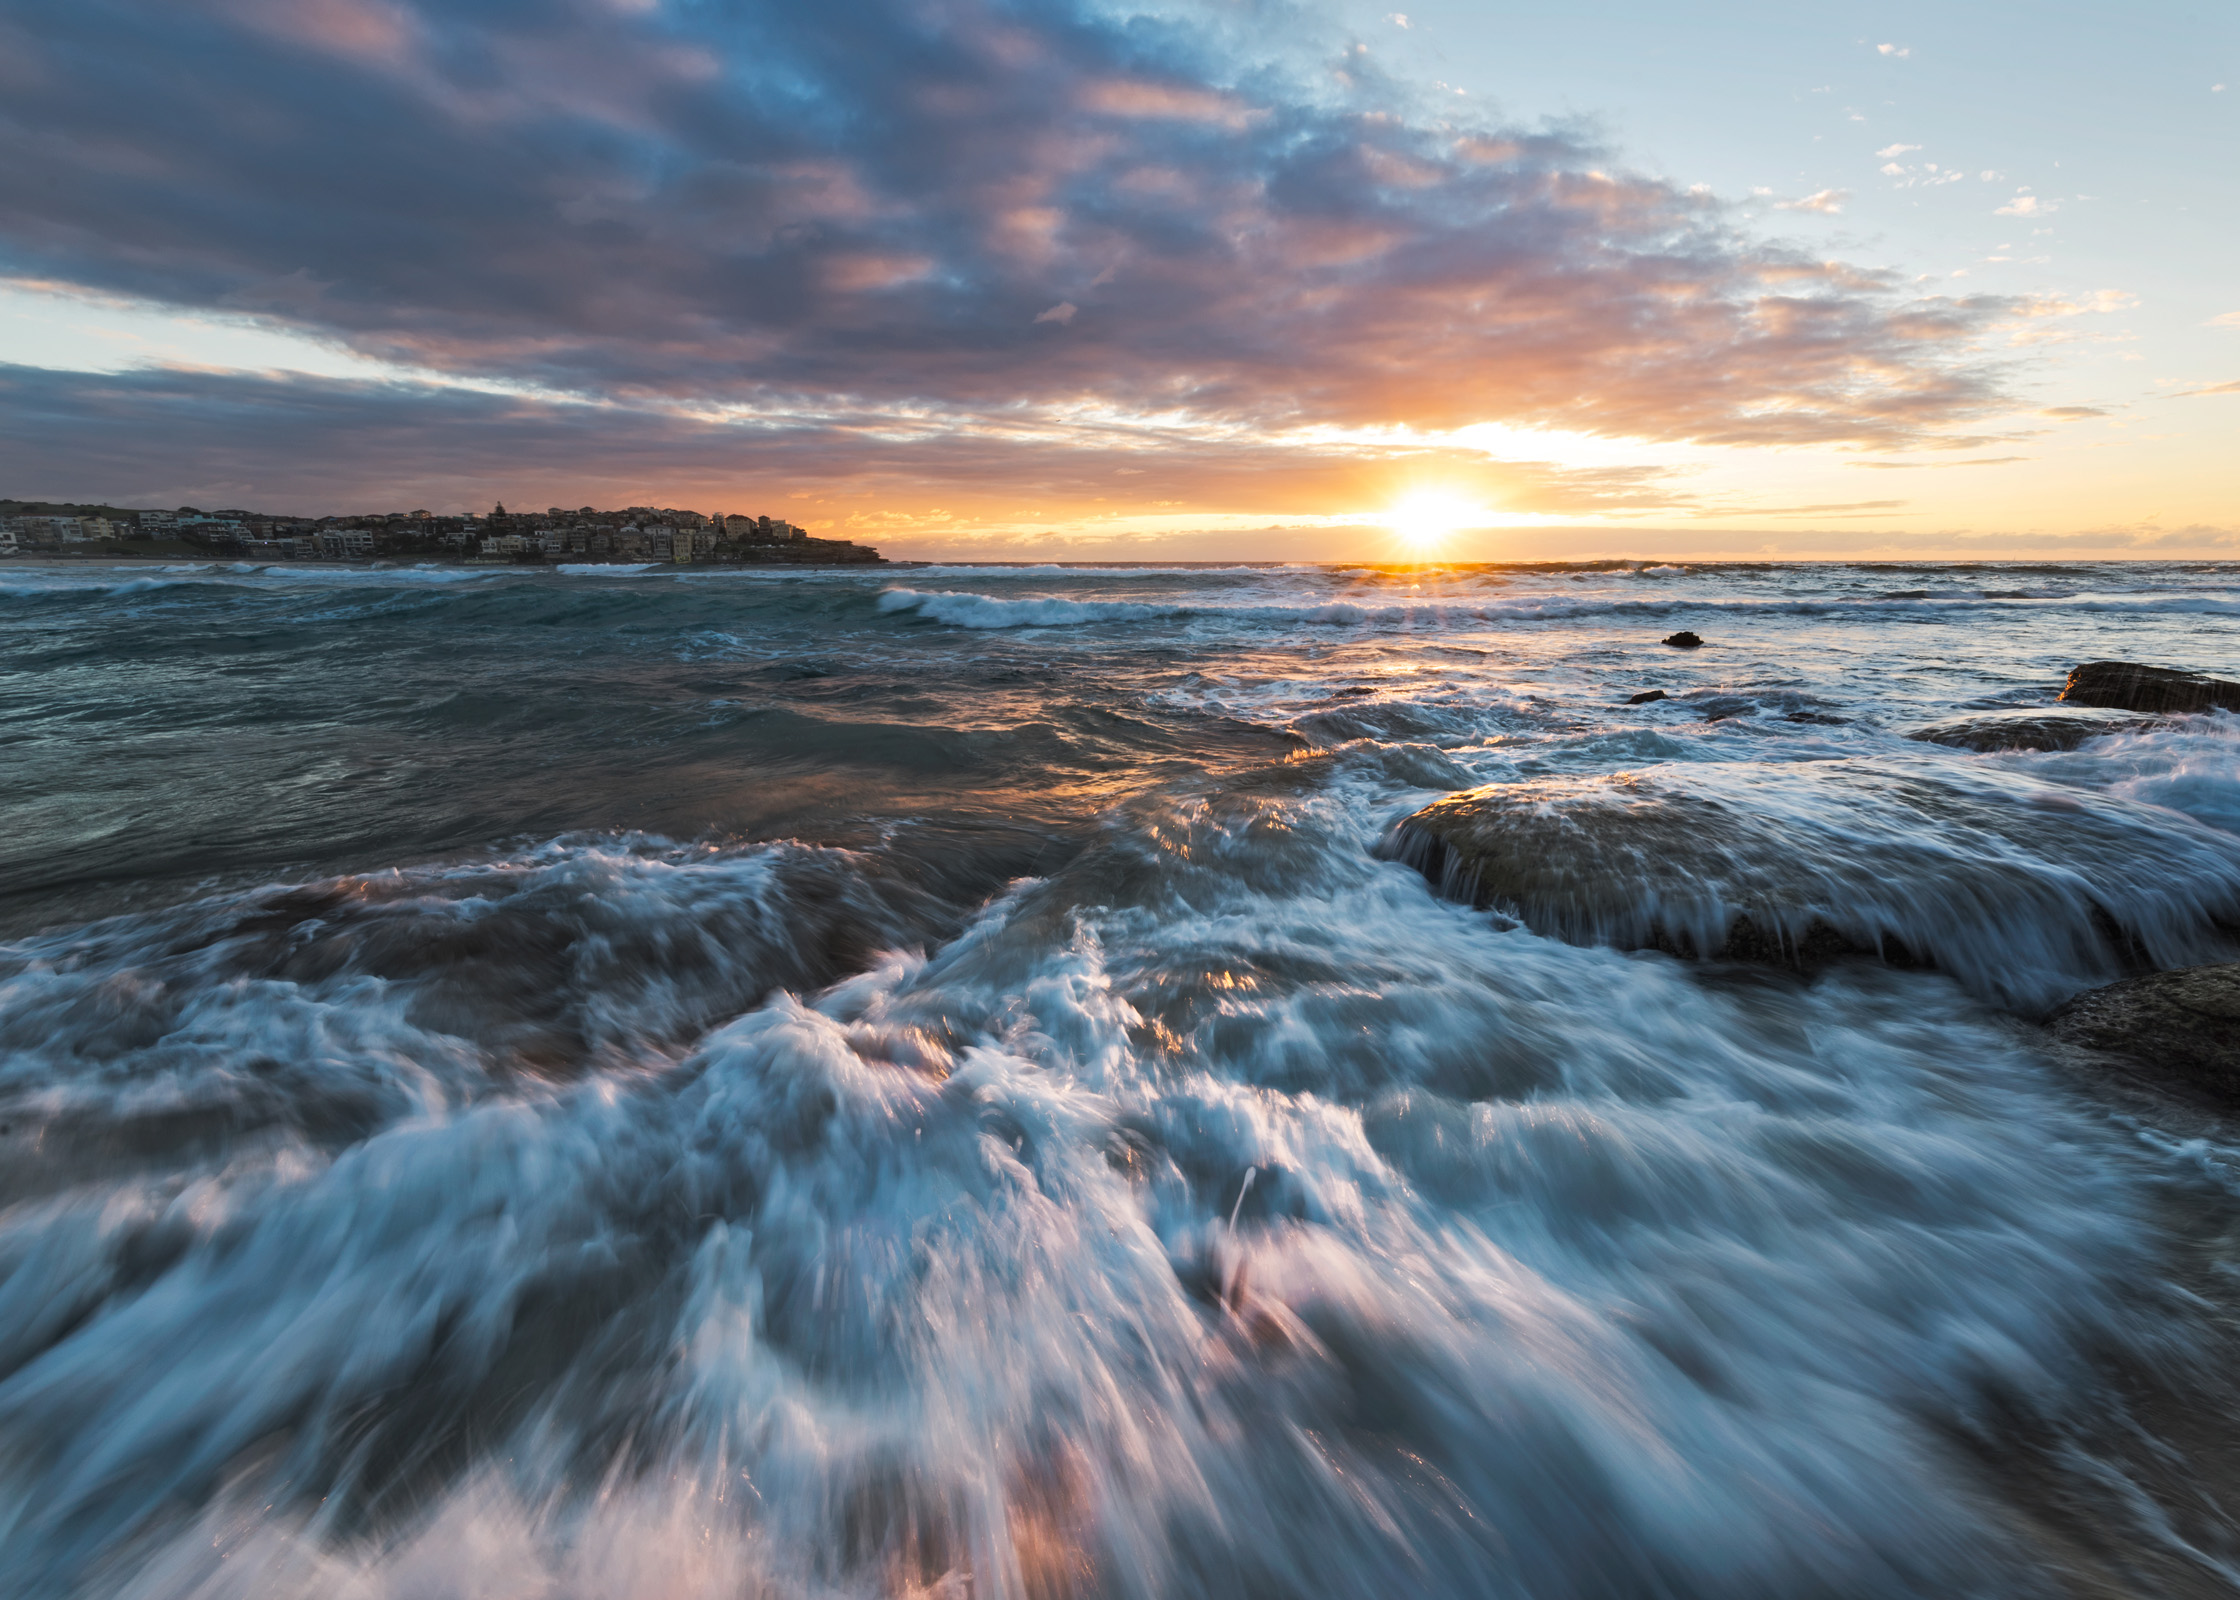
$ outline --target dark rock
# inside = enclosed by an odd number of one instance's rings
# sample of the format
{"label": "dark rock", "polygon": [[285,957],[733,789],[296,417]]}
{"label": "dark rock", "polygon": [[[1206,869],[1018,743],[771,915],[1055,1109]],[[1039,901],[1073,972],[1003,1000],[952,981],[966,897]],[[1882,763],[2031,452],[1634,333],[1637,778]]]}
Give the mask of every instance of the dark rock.
{"label": "dark rock", "polygon": [[1667,637],[1661,641],[1665,645],[1676,648],[1689,649],[1700,648],[1703,643],[1702,639],[1692,631],[1683,630]]}
{"label": "dark rock", "polygon": [[2072,749],[2089,739],[2108,734],[2165,725],[2162,719],[2088,707],[2059,712],[2028,708],[1956,718],[1912,730],[1903,736],[1911,740],[1976,751],[2029,750],[2055,751]]}
{"label": "dark rock", "polygon": [[2159,808],[1942,760],[1913,769],[1841,760],[1786,763],[1672,763],[1615,775],[1535,780],[1458,792],[1404,819],[1381,850],[1421,870],[1444,896],[1510,914],[1536,932],[1568,941],[1810,967],[1847,952],[1939,966],[1977,992],[2032,1012],[2048,1008],[2079,987],[2120,977],[2143,962],[2169,967],[2227,958],[2236,951],[2222,924],[2240,923],[2240,839]]}
{"label": "dark rock", "polygon": [[1807,710],[1786,713],[1783,720],[1793,723],[1839,726],[1849,724],[1850,719],[1830,714]]}
{"label": "dark rock", "polygon": [[2125,1058],[2184,1079],[2228,1099],[2240,1099],[2240,962],[2154,973],[2090,991],[2071,1000],[2048,1019],[2049,1030],[2067,1042]]}
{"label": "dark rock", "polygon": [[1668,698],[1667,692],[1662,690],[1649,690],[1629,696],[1625,703],[1629,705],[1637,705],[1654,702]]}
{"label": "dark rock", "polygon": [[2074,705],[2165,715],[2207,712],[2214,709],[2240,711],[2240,684],[2199,674],[2114,661],[2095,661],[2080,665],[2070,673],[2060,699]]}

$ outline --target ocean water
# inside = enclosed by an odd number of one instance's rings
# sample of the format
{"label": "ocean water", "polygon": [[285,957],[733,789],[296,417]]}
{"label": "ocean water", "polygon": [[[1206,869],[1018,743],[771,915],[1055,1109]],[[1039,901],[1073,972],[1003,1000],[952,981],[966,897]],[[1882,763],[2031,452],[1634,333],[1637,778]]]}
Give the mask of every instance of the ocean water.
{"label": "ocean water", "polygon": [[[2240,1400],[2233,1391],[2240,1148],[2214,1111],[2060,1053],[2033,1024],[2064,996],[2142,966],[2240,955],[2240,717],[2193,717],[2051,753],[1971,754],[1902,737],[1941,716],[2049,703],[2071,664],[2106,656],[2240,674],[2240,568],[2178,565],[1677,567],[1435,571],[929,567],[772,573],[39,567],[0,566],[0,1591],[46,1597],[1429,1597],[2170,1595],[2240,1590]],[[1677,786],[1824,875],[1828,915],[1891,931],[1927,963],[1841,962],[1809,974],[1624,949],[1444,899],[1390,847],[1402,817],[1483,783],[1548,806]]]}

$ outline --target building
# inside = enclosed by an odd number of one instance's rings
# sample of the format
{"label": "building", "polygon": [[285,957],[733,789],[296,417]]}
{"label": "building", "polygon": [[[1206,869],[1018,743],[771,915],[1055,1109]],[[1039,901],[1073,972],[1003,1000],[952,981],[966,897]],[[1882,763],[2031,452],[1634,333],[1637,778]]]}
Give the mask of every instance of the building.
{"label": "building", "polygon": [[13,555],[18,553],[20,549],[18,535],[12,527],[0,527],[0,555]]}
{"label": "building", "polygon": [[365,529],[340,528],[324,530],[315,536],[319,555],[328,559],[355,559],[370,558],[374,553],[373,533]]}
{"label": "building", "polygon": [[736,541],[749,542],[790,542],[807,538],[806,531],[781,519],[759,516],[730,515],[721,519],[721,527],[726,536]]}

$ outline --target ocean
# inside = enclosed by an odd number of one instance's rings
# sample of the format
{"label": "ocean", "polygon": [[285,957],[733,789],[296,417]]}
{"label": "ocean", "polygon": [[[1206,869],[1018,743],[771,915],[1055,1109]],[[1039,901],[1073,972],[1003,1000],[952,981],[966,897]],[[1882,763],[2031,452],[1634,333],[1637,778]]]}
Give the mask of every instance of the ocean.
{"label": "ocean", "polygon": [[[2082,660],[2240,670],[2240,565],[1596,565],[1562,568],[931,566],[783,571],[0,565],[0,1587],[15,1597],[942,1597],[1778,1597],[2230,1594],[2239,1588],[2240,1143],[2218,1111],[2057,1050],[2035,1024],[2065,997],[2142,967],[2240,956],[2240,717],[2188,717],[2052,751],[1971,752],[1903,737],[1937,718],[2049,704]],[[1451,792],[1494,783],[1528,806],[1692,785],[1710,849],[1728,827],[1771,838],[1907,952],[1813,966],[1697,960],[1444,897],[1396,844],[1402,819]]]}

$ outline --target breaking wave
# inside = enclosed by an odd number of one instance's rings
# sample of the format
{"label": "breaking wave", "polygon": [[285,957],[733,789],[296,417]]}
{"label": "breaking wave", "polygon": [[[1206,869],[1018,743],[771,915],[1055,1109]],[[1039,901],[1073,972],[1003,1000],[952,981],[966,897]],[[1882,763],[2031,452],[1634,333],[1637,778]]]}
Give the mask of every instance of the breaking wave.
{"label": "breaking wave", "polygon": [[1753,600],[1696,596],[1647,599],[1528,596],[1401,603],[1334,600],[1289,603],[1205,597],[1166,601],[1086,600],[1046,595],[1010,596],[973,592],[888,588],[878,599],[883,613],[908,613],[949,626],[976,629],[1051,628],[1192,618],[1283,625],[1480,625],[1599,617],[1665,618],[1683,613],[1734,616],[1842,617],[1928,610],[1937,612],[2032,607],[2099,615],[2240,615],[2240,601],[2195,595],[2137,598],[2061,595],[1900,595]]}
{"label": "breaking wave", "polygon": [[[2052,752],[1967,753],[1902,737],[1961,709],[2042,710],[2120,612],[2126,654],[2211,668],[2234,646],[2232,575],[2170,568],[1670,570],[1584,565],[1542,572],[981,569],[952,589],[841,569],[786,583],[648,583],[632,572],[166,573],[176,604],[84,575],[0,607],[11,807],[0,876],[0,1588],[29,1600],[608,1600],[608,1596],[1076,1600],[1655,1595],[1684,1600],[2225,1593],[2234,1560],[2229,1240],[2240,1236],[2240,1144],[2223,1121],[2051,1048],[2031,1017],[2082,982],[2223,951],[2240,894],[2240,718],[2181,717]],[[1397,821],[1472,789],[1530,820],[1521,893],[1478,910],[1375,848]],[[1738,909],[1803,943],[1818,918],[1847,941],[1824,961],[1698,959]],[[2073,590],[2048,599],[1892,597],[1921,584]],[[1706,615],[1711,648],[1666,650],[1658,636]]]}

